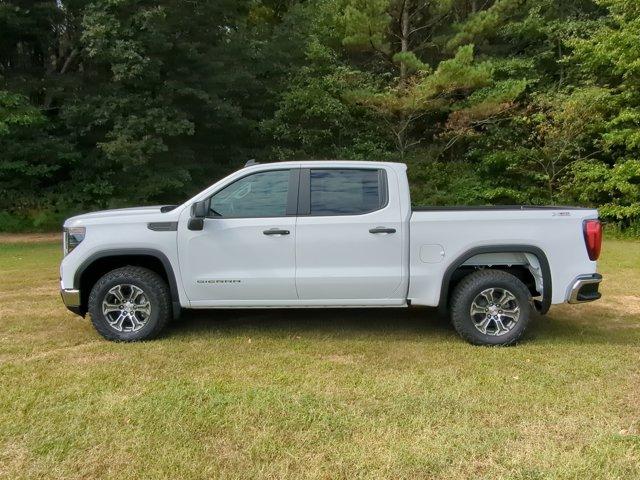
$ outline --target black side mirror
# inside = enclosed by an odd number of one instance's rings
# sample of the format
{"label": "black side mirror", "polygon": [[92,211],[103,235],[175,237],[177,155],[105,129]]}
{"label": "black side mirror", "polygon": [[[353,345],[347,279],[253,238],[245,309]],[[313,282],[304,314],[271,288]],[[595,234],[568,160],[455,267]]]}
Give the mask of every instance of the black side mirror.
{"label": "black side mirror", "polygon": [[203,230],[204,226],[204,219],[207,215],[209,210],[209,198],[207,200],[196,202],[192,205],[191,212],[191,217],[188,224],[188,229],[195,231]]}

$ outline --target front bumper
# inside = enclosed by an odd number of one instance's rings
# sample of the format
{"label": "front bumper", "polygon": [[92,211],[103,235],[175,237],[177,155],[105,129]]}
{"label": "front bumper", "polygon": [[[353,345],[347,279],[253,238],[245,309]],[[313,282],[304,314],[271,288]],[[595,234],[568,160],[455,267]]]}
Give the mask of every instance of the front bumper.
{"label": "front bumper", "polygon": [[73,289],[62,289],[61,287],[60,292],[63,302],[68,309],[74,313],[79,315],[83,315],[81,304],[81,295],[79,290]]}
{"label": "front bumper", "polygon": [[567,301],[572,304],[589,302],[597,300],[601,298],[601,293],[598,292],[599,285],[602,280],[602,275],[595,273],[591,274],[581,275],[575,278],[570,287],[567,297]]}

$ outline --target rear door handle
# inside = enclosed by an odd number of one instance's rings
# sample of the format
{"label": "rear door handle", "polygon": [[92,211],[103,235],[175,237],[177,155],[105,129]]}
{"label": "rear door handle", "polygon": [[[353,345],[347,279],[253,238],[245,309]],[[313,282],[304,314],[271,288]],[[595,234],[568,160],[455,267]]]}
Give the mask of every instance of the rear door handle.
{"label": "rear door handle", "polygon": [[375,234],[384,233],[391,234],[396,232],[396,229],[392,228],[380,227],[376,227],[369,230],[369,233]]}
{"label": "rear door handle", "polygon": [[263,231],[264,236],[265,235],[289,235],[291,231],[287,230],[280,229],[274,228]]}

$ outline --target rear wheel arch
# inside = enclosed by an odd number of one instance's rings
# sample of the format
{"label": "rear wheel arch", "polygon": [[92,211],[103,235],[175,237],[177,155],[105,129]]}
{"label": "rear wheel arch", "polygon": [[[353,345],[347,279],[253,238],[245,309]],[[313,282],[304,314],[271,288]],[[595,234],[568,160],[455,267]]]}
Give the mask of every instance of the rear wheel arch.
{"label": "rear wheel arch", "polygon": [[74,287],[81,291],[81,313],[86,315],[90,291],[98,280],[105,274],[112,270],[126,266],[134,266],[143,267],[158,273],[165,281],[169,287],[171,298],[173,318],[177,318],[181,310],[179,298],[177,280],[171,262],[163,252],[155,249],[114,249],[97,252],[86,259],[75,272],[74,279]]}
{"label": "rear wheel arch", "polygon": [[[534,256],[538,261],[542,275],[543,285],[543,293],[541,301],[536,301],[536,309],[543,314],[547,312],[551,306],[552,292],[552,282],[550,266],[546,255],[543,250],[538,247],[531,245],[489,245],[472,248],[466,251],[455,259],[447,268],[443,276],[441,287],[439,302],[439,308],[445,311],[448,307],[451,294],[455,285],[454,280],[455,276],[467,261],[474,257],[482,254],[519,253],[530,254]],[[464,275],[457,280],[460,280],[467,275]],[[467,273],[473,273],[473,269]]]}

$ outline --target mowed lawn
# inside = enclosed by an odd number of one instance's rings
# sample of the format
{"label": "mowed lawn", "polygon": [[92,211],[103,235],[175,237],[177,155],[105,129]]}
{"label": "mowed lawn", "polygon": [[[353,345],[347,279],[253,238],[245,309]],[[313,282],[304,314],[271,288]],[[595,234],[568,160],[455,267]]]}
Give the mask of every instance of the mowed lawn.
{"label": "mowed lawn", "polygon": [[101,340],[88,322],[65,311],[58,294],[59,242],[6,243],[0,244],[0,478],[32,478],[332,478],[573,479],[640,479],[640,241],[606,241],[601,262],[603,300],[589,305],[554,307],[548,316],[535,318],[523,343],[511,348],[472,347],[464,342],[431,310],[214,311],[188,315],[171,325],[164,337],[147,343],[117,344]]}

